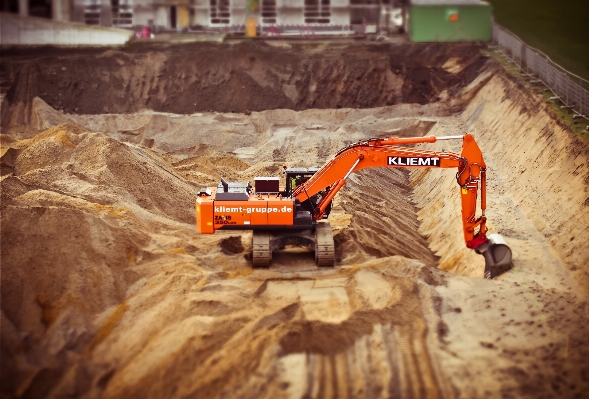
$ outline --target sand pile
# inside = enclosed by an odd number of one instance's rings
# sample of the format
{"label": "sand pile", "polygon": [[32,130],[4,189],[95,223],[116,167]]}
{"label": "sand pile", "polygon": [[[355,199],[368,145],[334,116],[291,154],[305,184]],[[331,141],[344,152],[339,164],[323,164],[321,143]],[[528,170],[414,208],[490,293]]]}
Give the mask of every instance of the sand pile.
{"label": "sand pile", "polygon": [[[585,215],[587,147],[553,122],[540,103],[530,100],[494,66],[470,80],[467,70],[470,64],[433,48],[427,51],[417,46],[409,53],[465,81],[460,92],[438,103],[402,104],[372,109],[276,110],[238,114],[207,112],[184,115],[147,111],[130,114],[64,115],[39,98],[26,105],[28,124],[4,126],[0,156],[2,175],[2,317],[1,330],[2,394],[11,397],[155,397],[317,398],[390,397],[466,398],[481,397],[583,397],[589,390],[589,304],[585,289],[587,266]],[[251,269],[251,232],[222,232],[209,236],[197,234],[193,225],[195,192],[203,185],[216,184],[220,177],[244,182],[258,175],[279,175],[283,165],[317,166],[350,142],[373,136],[456,135],[468,129],[474,132],[489,166],[489,214],[491,231],[502,233],[513,248],[515,269],[494,281],[481,280],[482,258],[463,248],[455,171],[366,170],[352,176],[336,200],[330,220],[334,228],[338,263],[334,269],[317,269],[311,252],[290,248],[274,255],[270,269]],[[110,61],[155,54],[133,50],[125,56],[94,51]],[[551,191],[562,193],[555,199],[545,197]]]}
{"label": "sand pile", "polygon": [[[289,393],[282,388],[302,389],[289,374],[265,374],[260,382],[248,382],[251,373],[272,368],[278,358],[300,359],[299,350],[315,354],[315,346],[323,349],[313,358],[320,369],[324,357],[350,374],[359,362],[345,360],[345,356],[366,356],[365,350],[352,349],[356,340],[370,331],[373,321],[387,329],[387,337],[376,335],[375,342],[386,338],[386,345],[398,345],[388,335],[399,327],[398,339],[420,345],[419,353],[427,353],[419,299],[412,294],[426,264],[402,258],[382,258],[399,252],[411,253],[431,266],[436,263],[424,240],[416,233],[416,219],[407,216],[405,207],[395,209],[394,200],[408,194],[408,174],[400,171],[384,190],[391,198],[387,206],[393,210],[378,224],[366,213],[353,220],[344,210],[357,193],[363,193],[359,203],[370,213],[372,200],[382,189],[369,181],[383,177],[369,172],[358,176],[341,197],[343,208],[334,214],[339,241],[353,244],[340,248],[341,257],[353,255],[356,263],[366,261],[375,272],[358,269],[318,272],[310,253],[278,255],[275,269],[253,274],[248,261],[251,241],[224,233],[210,237],[196,235],[193,224],[194,181],[209,181],[228,174],[238,179],[250,179],[257,171],[281,168],[282,159],[290,163],[303,157],[296,150],[285,151],[285,141],[300,135],[299,151],[306,155],[305,167],[323,162],[332,151],[350,141],[338,135],[319,141],[324,150],[311,154],[326,129],[313,124],[321,115],[308,115],[308,129],[290,123],[276,124],[280,114],[257,114],[236,127],[244,131],[228,132],[228,140],[211,141],[210,149],[201,147],[206,137],[186,137],[187,150],[177,155],[165,154],[146,147],[114,139],[121,131],[97,134],[70,122],[61,124],[26,140],[8,136],[3,142],[2,274],[4,351],[16,373],[6,383],[10,390],[26,396],[61,396],[67,393],[102,392],[107,396],[126,397],[142,386],[155,398],[170,388],[169,379],[185,381],[185,362],[176,355],[179,350],[187,354],[186,362],[213,363],[193,376],[199,383],[181,389],[200,394],[234,390],[254,391],[257,383],[269,384],[277,378],[287,381],[276,386],[283,396]],[[359,139],[366,122],[407,135],[408,125],[425,130],[433,124],[407,119],[376,118],[367,111],[354,113],[349,110],[331,122],[347,122],[337,128],[355,131]],[[256,157],[272,160],[280,150],[281,162],[267,160],[250,165],[252,156],[235,151],[245,135],[267,140]],[[224,129],[226,117],[201,114],[178,124],[178,135],[198,121],[203,124],[210,120],[209,129]],[[411,366],[428,375],[434,390],[444,390],[443,377],[426,355],[425,364],[417,362]],[[386,245],[379,235],[395,226],[395,217],[406,222],[411,239],[404,240],[401,232]],[[355,384],[339,387],[349,392],[384,389],[369,373]],[[349,325],[333,350],[323,343],[333,335],[333,322]],[[407,372],[402,383],[385,389],[427,389]],[[168,355],[145,359],[139,354],[152,345],[163,348]],[[157,387],[146,383],[166,368],[169,382]],[[297,349],[296,333],[308,335],[309,349]],[[246,358],[252,363],[230,379],[228,373]],[[321,378],[308,382],[309,393],[328,383]],[[416,303],[401,312],[400,301],[406,294]],[[399,357],[390,358],[391,368],[407,367]],[[243,351],[243,356],[219,360],[225,352]],[[152,147],[159,151],[174,140],[159,140]],[[16,350],[25,340],[32,349],[24,354]],[[149,120],[175,120],[174,116],[152,115]],[[350,233],[355,225],[366,223],[360,234]],[[229,332],[207,338],[211,331],[225,330],[230,325]],[[141,140],[152,140],[159,133],[148,131]],[[173,326],[169,334],[161,331],[161,326]],[[186,343],[177,331],[186,328]],[[369,287],[380,286],[382,293],[373,293]],[[380,368],[370,357],[363,361]],[[191,151],[209,154],[189,157]],[[294,115],[286,110],[285,123]],[[260,125],[269,127],[263,132],[256,132]],[[267,397],[276,397],[276,392],[270,390]],[[55,117],[42,102],[37,103]],[[232,344],[234,333],[241,337]],[[162,338],[153,344],[154,334]],[[414,328],[415,317],[422,321]],[[76,116],[61,116],[74,121]]]}
{"label": "sand pile", "polygon": [[[34,358],[43,364],[49,355],[50,363],[66,364],[67,348],[57,349],[54,342],[47,343],[57,358],[44,353],[43,342],[47,331],[53,327],[59,330],[57,334],[71,334],[63,341],[64,346],[73,345],[79,352],[91,337],[85,327],[95,315],[122,301],[128,288],[137,280],[138,275],[130,269],[142,256],[139,248],[145,248],[150,243],[150,235],[158,231],[157,224],[162,215],[169,221],[189,223],[192,219],[194,189],[161,160],[142,149],[118,142],[99,133],[92,133],[76,125],[65,124],[46,131],[31,139],[13,142],[2,148],[3,158],[11,153],[12,173],[2,176],[2,290],[3,332],[7,331],[9,343],[18,344],[10,349],[12,353],[18,345],[34,345],[39,352]],[[36,361],[25,368],[27,378],[36,374]],[[70,328],[80,326],[76,331],[60,330],[62,323]],[[172,194],[176,200],[170,202],[167,194]],[[12,364],[14,372],[18,372],[17,364]]]}
{"label": "sand pile", "polygon": [[[377,223],[363,230],[353,253],[367,265],[320,271],[303,256],[298,268],[277,267],[253,273],[248,260],[251,242],[225,233],[210,237],[196,235],[192,226],[194,187],[174,170],[191,165],[200,173],[209,168],[219,171],[233,165],[235,173],[249,174],[248,164],[234,157],[210,157],[202,170],[192,157],[173,164],[151,150],[115,140],[102,133],[90,132],[78,125],[62,124],[28,139],[9,141],[2,152],[10,155],[2,182],[3,205],[2,218],[3,350],[14,372],[4,385],[20,395],[38,397],[103,393],[104,397],[163,396],[178,383],[176,395],[208,395],[225,392],[243,395],[268,385],[267,398],[295,393],[356,395],[362,392],[399,392],[406,390],[441,392],[448,388],[441,372],[427,354],[426,325],[416,291],[433,277],[424,263],[399,257],[383,258],[394,251],[374,240],[385,228]],[[342,197],[345,204],[360,190],[367,205],[375,195],[378,187],[355,182]],[[394,385],[383,375],[374,376],[361,368],[382,368],[381,361],[387,361],[385,369],[397,369]],[[407,188],[407,173],[400,173],[396,182],[384,190],[392,195]],[[430,265],[436,263],[420,236],[412,244]],[[383,344],[396,354],[377,362],[369,352],[379,353]],[[302,385],[289,370],[294,366],[304,375],[320,373]],[[361,373],[352,383],[332,379],[337,368],[339,374]],[[339,210],[343,242],[354,236],[345,229],[346,212]],[[428,377],[423,381],[412,380],[416,372]],[[389,213],[386,222],[394,226],[394,213]],[[359,338],[365,339],[366,348],[355,345]],[[285,366],[275,370],[278,358]],[[357,179],[379,178],[364,174]],[[399,235],[391,240],[402,246]],[[26,343],[30,350],[17,351]],[[195,370],[189,378],[186,368]]]}

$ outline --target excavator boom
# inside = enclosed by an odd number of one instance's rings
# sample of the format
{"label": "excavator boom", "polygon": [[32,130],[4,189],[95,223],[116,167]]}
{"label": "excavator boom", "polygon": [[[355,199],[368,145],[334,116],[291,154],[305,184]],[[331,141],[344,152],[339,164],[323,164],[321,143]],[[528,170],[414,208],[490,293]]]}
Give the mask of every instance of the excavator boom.
{"label": "excavator boom", "polygon": [[[474,249],[485,241],[486,227],[485,211],[486,207],[486,167],[481,152],[472,135],[468,134],[462,136],[441,137],[431,136],[419,138],[402,138],[374,139],[355,143],[341,150],[306,182],[298,186],[292,194],[301,202],[306,201],[321,191],[327,189],[327,195],[323,197],[315,210],[315,219],[322,220],[324,210],[345,183],[345,179],[352,173],[362,169],[375,167],[404,168],[457,168],[456,179],[461,188],[462,214],[464,237],[468,247]],[[461,154],[449,152],[438,152],[403,146],[408,144],[433,143],[441,139],[463,139],[463,145]],[[476,209],[479,186],[481,190],[481,216],[476,219]]]}

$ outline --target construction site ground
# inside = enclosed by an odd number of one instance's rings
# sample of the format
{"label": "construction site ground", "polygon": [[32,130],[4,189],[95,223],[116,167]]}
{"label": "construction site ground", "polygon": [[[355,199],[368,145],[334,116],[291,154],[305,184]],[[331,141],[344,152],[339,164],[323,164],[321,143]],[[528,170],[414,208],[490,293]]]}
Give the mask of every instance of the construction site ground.
{"label": "construction site ground", "polygon": [[[1,171],[1,398],[584,398],[589,397],[589,147],[557,119],[538,95],[528,92],[475,44],[416,44],[260,41],[256,42],[139,46],[120,49],[15,49],[1,52],[0,87],[2,98]],[[216,185],[221,177],[229,181],[253,181],[254,176],[280,176],[283,166],[320,166],[341,148],[360,139],[390,136],[459,135],[473,133],[487,162],[489,233],[502,233],[513,251],[514,269],[494,280],[483,279],[484,259],[464,246],[460,213],[460,191],[453,169],[372,169],[353,174],[336,198],[329,218],[335,234],[336,267],[316,268],[312,251],[289,247],[274,254],[271,268],[251,269],[251,231],[199,235],[194,226],[196,194],[201,187]],[[460,140],[427,145],[428,149],[460,151]]]}

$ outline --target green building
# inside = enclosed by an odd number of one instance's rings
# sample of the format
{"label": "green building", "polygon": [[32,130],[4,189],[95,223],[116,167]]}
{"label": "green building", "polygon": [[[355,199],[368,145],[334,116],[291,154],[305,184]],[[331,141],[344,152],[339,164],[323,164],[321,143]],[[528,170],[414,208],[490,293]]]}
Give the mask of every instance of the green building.
{"label": "green building", "polygon": [[489,3],[478,0],[412,0],[409,9],[409,39],[414,42],[449,42],[472,41],[490,41],[492,37],[492,7]]}

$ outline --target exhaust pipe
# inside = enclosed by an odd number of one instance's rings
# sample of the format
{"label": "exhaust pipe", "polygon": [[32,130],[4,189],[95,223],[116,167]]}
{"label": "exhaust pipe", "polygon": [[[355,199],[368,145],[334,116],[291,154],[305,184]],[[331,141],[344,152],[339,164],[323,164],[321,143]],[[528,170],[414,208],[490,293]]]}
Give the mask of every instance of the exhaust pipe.
{"label": "exhaust pipe", "polygon": [[485,258],[485,270],[484,277],[487,279],[492,279],[500,275],[513,268],[512,257],[512,253],[505,240],[500,234],[491,234],[486,238],[488,239],[487,243],[481,245],[474,250]]}

